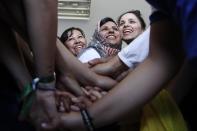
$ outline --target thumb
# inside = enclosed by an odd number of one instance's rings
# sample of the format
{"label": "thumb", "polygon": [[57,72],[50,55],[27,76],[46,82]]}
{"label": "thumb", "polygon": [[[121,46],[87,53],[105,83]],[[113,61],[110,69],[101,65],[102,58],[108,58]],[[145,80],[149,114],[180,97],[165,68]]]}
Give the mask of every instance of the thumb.
{"label": "thumb", "polygon": [[41,128],[45,130],[54,130],[58,128],[60,128],[60,121],[59,123],[58,119],[54,119],[50,122],[42,122],[41,124]]}

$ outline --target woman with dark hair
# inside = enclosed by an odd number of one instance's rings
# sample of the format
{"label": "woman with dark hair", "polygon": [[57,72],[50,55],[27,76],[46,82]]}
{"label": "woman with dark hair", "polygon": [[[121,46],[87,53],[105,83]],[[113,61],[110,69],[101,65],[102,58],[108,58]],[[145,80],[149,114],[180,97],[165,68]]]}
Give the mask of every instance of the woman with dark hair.
{"label": "woman with dark hair", "polygon": [[[125,48],[118,54],[122,61],[131,69],[135,68],[138,64],[142,62],[148,55],[149,49],[149,38],[150,28],[147,28],[146,30],[146,25],[139,10],[132,10],[124,13],[119,16],[117,21],[119,29],[122,35],[122,39],[128,46],[129,47]],[[140,38],[136,41],[142,41],[140,42],[134,42],[134,41],[137,37],[143,33],[144,32],[145,32],[143,36],[144,37],[138,37]]]}
{"label": "woman with dark hair", "polygon": [[67,29],[62,33],[62,34],[60,38],[60,40],[68,49],[69,50],[70,50],[73,55],[77,56],[80,52],[82,49],[86,48],[87,44],[87,41],[85,37],[85,34],[82,29],[75,27],[71,27]]}
{"label": "woman with dark hair", "polygon": [[117,23],[122,34],[122,40],[124,41],[128,44],[129,44],[138,36],[146,29],[146,25],[143,18],[142,17],[141,12],[138,10],[130,10],[132,11],[128,11],[122,14],[118,17]]}
{"label": "woman with dark hair", "polygon": [[97,28],[96,28],[93,36],[91,41],[86,49],[78,56],[79,60],[85,63],[86,62],[95,58],[99,58],[104,57],[113,56],[115,55],[120,51],[122,43],[121,40],[121,36],[120,32],[116,23],[113,19],[109,17],[105,17],[100,21],[98,23]]}

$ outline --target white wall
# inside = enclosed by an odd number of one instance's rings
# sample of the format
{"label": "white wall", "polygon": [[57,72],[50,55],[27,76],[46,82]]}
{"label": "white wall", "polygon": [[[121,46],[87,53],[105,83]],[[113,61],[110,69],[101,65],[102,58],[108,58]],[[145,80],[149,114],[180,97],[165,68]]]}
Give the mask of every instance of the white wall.
{"label": "white wall", "polygon": [[90,19],[88,20],[59,20],[58,23],[58,36],[60,36],[63,31],[67,28],[72,27],[70,26],[79,27],[84,30],[85,33],[87,37],[88,40],[88,42],[91,37],[93,33],[96,26],[96,23],[102,18],[108,16],[113,18],[116,20],[118,16],[124,12],[125,12],[132,9],[139,9],[141,12],[143,17],[148,25],[149,23],[148,17],[150,13],[150,9],[149,5],[144,1],[146,0],[92,0],[91,9]]}

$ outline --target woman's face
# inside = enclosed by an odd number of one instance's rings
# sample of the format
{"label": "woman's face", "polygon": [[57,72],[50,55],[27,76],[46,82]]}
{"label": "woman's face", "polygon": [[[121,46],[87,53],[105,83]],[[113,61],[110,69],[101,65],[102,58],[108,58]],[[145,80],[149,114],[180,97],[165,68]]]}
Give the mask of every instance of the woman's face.
{"label": "woman's face", "polygon": [[144,31],[143,30],[140,22],[138,18],[132,13],[128,13],[124,15],[123,15],[120,20],[119,23],[119,29],[122,35],[122,39],[128,44],[133,40],[140,34]]}
{"label": "woman's face", "polygon": [[69,38],[68,36],[68,38],[64,43],[65,46],[75,55],[77,55],[81,50],[82,49],[86,47],[87,43],[86,39],[85,38],[81,33],[80,31],[76,30],[72,30],[72,33],[71,31],[69,32],[68,33]]}
{"label": "woman's face", "polygon": [[107,22],[103,25],[100,27],[100,31],[99,32],[102,37],[106,40],[106,42],[114,45],[116,44],[120,44],[121,42],[121,35],[119,30],[116,24],[110,21],[108,22]]}

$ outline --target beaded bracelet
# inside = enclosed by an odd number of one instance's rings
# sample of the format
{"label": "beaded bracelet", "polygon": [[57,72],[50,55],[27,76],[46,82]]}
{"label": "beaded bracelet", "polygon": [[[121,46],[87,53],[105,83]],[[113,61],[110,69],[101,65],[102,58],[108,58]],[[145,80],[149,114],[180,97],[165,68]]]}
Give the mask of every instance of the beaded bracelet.
{"label": "beaded bracelet", "polygon": [[80,110],[82,117],[84,123],[87,129],[87,131],[95,131],[95,128],[92,122],[92,120],[87,110],[85,109],[80,109]]}

